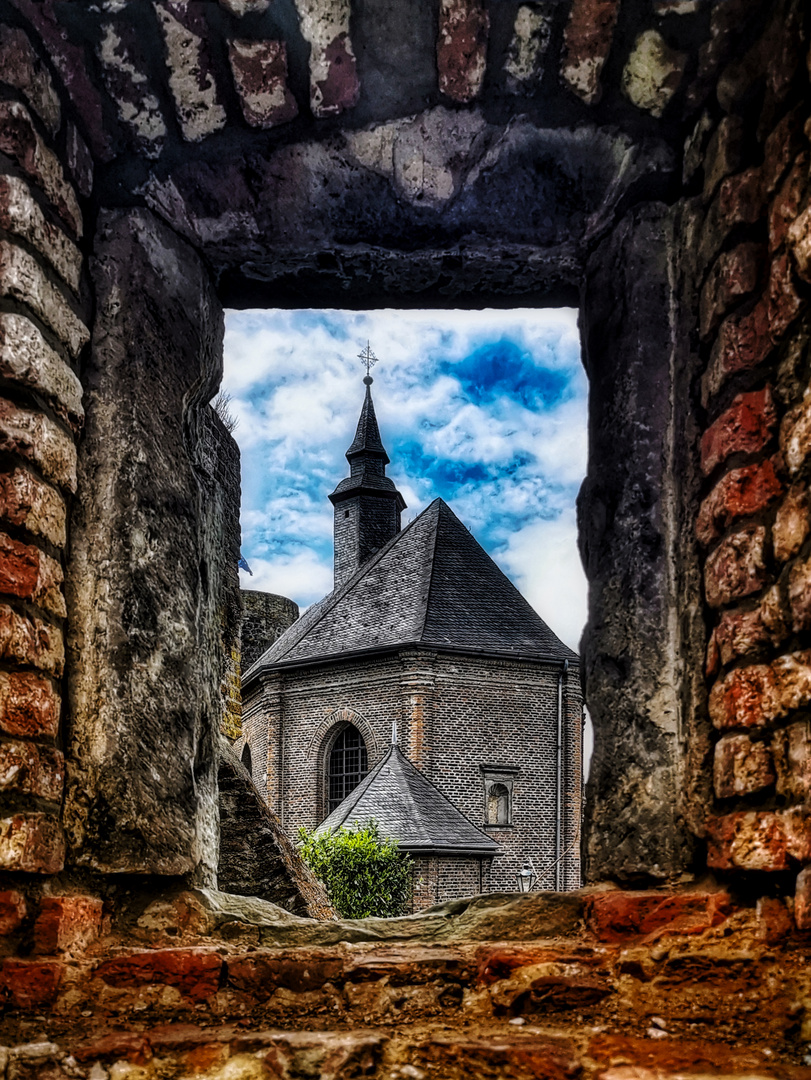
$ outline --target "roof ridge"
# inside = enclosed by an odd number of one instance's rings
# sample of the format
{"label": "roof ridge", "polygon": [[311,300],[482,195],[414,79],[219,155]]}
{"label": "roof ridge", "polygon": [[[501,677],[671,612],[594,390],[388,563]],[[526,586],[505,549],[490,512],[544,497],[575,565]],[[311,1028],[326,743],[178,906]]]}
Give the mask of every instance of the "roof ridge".
{"label": "roof ridge", "polygon": [[[412,821],[419,823],[421,832],[427,841],[431,842],[431,836],[424,827],[422,823],[422,817],[414,800],[410,786],[406,778],[405,790],[408,806],[412,816]],[[396,750],[396,756],[407,764],[424,779],[427,779],[401,750],[398,744],[392,744],[391,752],[393,755]]]}

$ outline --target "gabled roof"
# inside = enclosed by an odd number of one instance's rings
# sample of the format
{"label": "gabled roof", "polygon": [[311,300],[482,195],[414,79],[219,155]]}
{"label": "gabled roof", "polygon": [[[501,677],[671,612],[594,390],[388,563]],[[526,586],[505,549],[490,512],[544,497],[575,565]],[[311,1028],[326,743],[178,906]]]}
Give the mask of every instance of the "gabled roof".
{"label": "gabled roof", "polygon": [[427,853],[442,853],[493,856],[500,852],[499,846],[483,831],[475,826],[393,745],[386,756],[328,817],[316,830],[317,834],[345,826],[364,825],[373,819],[379,824],[381,835],[399,841],[400,850],[414,854]]}
{"label": "gabled roof", "polygon": [[389,647],[412,645],[553,661],[577,660],[577,654],[562,643],[523,597],[442,499],[437,499],[337,589],[309,609],[265,653],[244,676],[245,683],[261,670],[275,665],[298,664]]}

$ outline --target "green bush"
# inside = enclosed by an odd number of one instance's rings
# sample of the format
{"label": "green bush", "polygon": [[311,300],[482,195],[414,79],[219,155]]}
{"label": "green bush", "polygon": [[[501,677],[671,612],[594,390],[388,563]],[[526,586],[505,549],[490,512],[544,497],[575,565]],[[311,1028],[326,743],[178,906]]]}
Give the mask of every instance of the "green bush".
{"label": "green bush", "polygon": [[397,842],[380,837],[377,822],[371,821],[365,825],[352,828],[341,827],[338,831],[316,836],[301,828],[299,832],[299,850],[305,862],[324,885],[337,912],[344,918],[393,917],[404,913],[410,897],[412,861],[409,856],[399,852]]}

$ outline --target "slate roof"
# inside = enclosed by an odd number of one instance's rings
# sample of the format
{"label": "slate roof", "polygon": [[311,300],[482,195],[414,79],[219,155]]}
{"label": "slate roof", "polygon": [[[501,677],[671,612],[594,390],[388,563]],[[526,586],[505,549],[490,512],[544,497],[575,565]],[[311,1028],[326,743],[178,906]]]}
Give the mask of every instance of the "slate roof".
{"label": "slate roof", "polygon": [[243,678],[246,682],[266,667],[315,661],[384,648],[411,645],[555,661],[576,660],[578,655],[562,643],[523,597],[442,499],[437,499],[338,588],[305,612],[256,662]]}
{"label": "slate roof", "polygon": [[342,826],[363,825],[373,819],[377,821],[382,835],[398,841],[401,850],[414,854],[436,853],[493,856],[500,853],[500,848],[485,832],[475,826],[393,745],[386,756],[322,823],[316,831],[316,835]]}
{"label": "slate roof", "polygon": [[347,459],[351,461],[352,457],[364,453],[372,453],[385,458],[385,464],[389,463],[389,459],[382,442],[371,394],[371,376],[368,382],[364,379],[366,385],[365,396],[354,439],[346,453]]}

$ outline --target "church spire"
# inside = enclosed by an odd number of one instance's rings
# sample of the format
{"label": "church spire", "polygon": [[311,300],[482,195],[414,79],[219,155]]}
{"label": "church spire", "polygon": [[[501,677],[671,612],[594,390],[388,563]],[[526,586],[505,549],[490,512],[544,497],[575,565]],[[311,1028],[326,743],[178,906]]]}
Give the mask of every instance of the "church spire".
{"label": "church spire", "polygon": [[350,476],[341,481],[329,497],[334,507],[334,575],[336,589],[378,550],[401,530],[400,516],[406,505],[391,479],[384,474],[390,460],[383,445],[371,395],[372,378],[368,372],[377,359],[368,346],[360,355],[368,370],[363,380],[366,390],[354,440],[345,454],[350,466]]}

